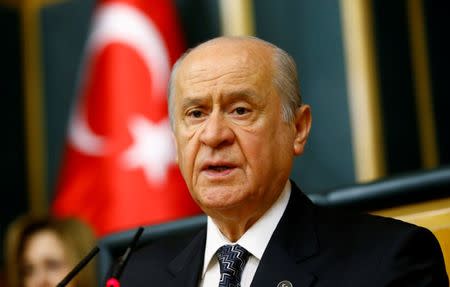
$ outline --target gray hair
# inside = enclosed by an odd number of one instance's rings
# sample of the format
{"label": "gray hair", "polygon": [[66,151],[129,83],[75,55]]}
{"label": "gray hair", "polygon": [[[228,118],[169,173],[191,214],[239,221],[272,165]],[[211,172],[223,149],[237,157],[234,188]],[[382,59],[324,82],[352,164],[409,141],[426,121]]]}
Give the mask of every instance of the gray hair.
{"label": "gray hair", "polygon": [[[252,36],[240,36],[238,37],[229,37],[236,39],[250,39],[258,41],[269,46],[273,49],[273,82],[274,87],[282,100],[282,117],[285,122],[290,122],[294,121],[297,109],[302,105],[302,99],[300,93],[296,65],[294,60],[287,52],[271,43]],[[174,113],[175,81],[178,69],[181,64],[186,57],[194,49],[189,49],[177,60],[172,69],[170,76],[168,88],[168,97],[169,115],[171,126],[174,129]]]}

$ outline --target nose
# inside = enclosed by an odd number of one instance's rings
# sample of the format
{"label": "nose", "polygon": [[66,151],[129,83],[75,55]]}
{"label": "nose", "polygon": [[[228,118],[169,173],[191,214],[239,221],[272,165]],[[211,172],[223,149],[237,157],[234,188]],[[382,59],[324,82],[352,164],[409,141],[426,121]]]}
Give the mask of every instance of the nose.
{"label": "nose", "polygon": [[235,138],[235,135],[233,131],[230,127],[228,122],[220,112],[213,112],[208,118],[200,135],[200,141],[204,144],[210,147],[214,148],[218,148],[229,145],[233,143]]}

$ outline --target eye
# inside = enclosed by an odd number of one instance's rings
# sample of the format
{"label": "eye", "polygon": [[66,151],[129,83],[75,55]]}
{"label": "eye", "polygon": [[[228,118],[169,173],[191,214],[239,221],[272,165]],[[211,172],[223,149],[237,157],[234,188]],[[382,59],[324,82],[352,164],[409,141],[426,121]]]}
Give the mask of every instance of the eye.
{"label": "eye", "polygon": [[234,111],[235,113],[239,115],[243,115],[249,112],[250,111],[246,108],[242,107],[237,107]]}
{"label": "eye", "polygon": [[47,259],[45,262],[47,270],[52,270],[54,271],[62,269],[65,264],[64,263],[62,260],[54,259]]}
{"label": "eye", "polygon": [[202,117],[203,113],[199,110],[193,110],[189,112],[188,115],[189,117],[198,118]]}

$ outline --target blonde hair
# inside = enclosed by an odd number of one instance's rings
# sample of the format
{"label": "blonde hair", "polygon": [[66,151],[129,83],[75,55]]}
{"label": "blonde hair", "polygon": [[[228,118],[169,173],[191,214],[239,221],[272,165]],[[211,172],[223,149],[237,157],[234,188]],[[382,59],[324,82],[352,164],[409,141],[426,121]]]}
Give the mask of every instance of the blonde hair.
{"label": "blonde hair", "polygon": [[[9,226],[6,234],[5,249],[7,286],[12,287],[23,287],[23,277],[21,274],[21,260],[25,241],[30,237],[39,231],[48,230],[53,231],[61,241],[68,257],[68,261],[71,266],[75,266],[91,249],[95,244],[95,238],[89,226],[78,220],[73,218],[57,219],[49,217],[38,217],[26,215],[20,217]],[[84,287],[92,287],[97,286],[95,265],[92,261],[75,278],[77,286]]]}

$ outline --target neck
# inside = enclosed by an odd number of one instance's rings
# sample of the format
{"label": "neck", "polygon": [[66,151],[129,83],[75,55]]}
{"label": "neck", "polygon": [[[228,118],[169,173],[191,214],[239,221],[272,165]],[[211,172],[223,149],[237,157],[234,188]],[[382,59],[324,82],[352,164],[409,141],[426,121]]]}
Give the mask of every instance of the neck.
{"label": "neck", "polygon": [[231,242],[236,242],[243,236],[245,232],[253,226],[272,206],[277,200],[283,191],[284,187],[276,192],[271,194],[265,200],[227,209],[212,209],[204,210],[212,219],[223,235]]}
{"label": "neck", "polygon": [[212,218],[215,223],[221,232],[229,241],[234,243],[240,239],[244,234],[260,217],[260,216],[254,218],[250,218],[246,220],[239,219],[237,220],[232,220],[223,218],[217,219],[219,218]]}
{"label": "neck", "polygon": [[[251,228],[265,213],[272,205],[276,199],[275,200],[271,200],[262,205],[257,207],[251,206],[247,206],[247,208],[243,209],[224,210],[207,212],[213,220],[223,235],[231,242],[235,242],[241,238],[247,230]],[[253,212],[249,213],[249,210],[253,210]]]}

